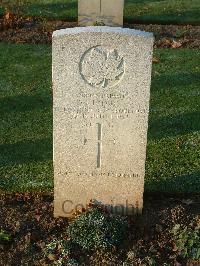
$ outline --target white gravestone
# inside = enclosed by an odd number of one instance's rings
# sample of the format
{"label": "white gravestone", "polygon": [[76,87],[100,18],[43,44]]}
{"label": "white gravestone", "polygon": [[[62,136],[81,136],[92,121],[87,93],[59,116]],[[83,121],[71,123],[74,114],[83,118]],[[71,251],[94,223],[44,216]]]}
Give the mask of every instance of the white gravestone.
{"label": "white gravestone", "polygon": [[78,18],[79,26],[92,26],[97,25],[116,26],[123,26],[123,16],[124,4],[124,0],[79,0],[78,3]]}
{"label": "white gravestone", "polygon": [[55,216],[71,216],[73,211],[87,205],[91,201],[104,205],[113,212],[127,214],[133,214],[137,211],[141,211],[143,204],[143,197],[148,120],[153,42],[153,34],[129,29],[106,27],[86,27],[55,31],[53,35],[53,84],[54,106],[54,148]]}

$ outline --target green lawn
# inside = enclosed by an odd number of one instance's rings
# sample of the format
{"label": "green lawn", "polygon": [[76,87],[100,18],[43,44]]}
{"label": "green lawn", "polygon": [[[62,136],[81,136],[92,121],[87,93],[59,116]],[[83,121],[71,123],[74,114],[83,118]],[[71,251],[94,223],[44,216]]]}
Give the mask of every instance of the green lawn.
{"label": "green lawn", "polygon": [[[0,43],[0,111],[1,115],[0,134],[0,188],[7,191],[48,190],[53,188],[52,149],[52,102],[51,79],[51,47],[43,45],[17,45]],[[148,139],[148,149],[146,169],[146,191],[157,192],[161,191],[171,193],[200,192],[200,102],[199,98],[200,78],[200,68],[198,59],[200,51],[189,49],[161,49],[155,51],[156,56],[160,58],[160,64],[154,64],[151,94],[150,121]]]}
{"label": "green lawn", "polygon": [[[200,25],[200,0],[125,0],[125,12],[124,14],[126,22],[151,23],[174,24],[189,24]],[[2,0],[2,4],[0,4],[0,13],[2,13],[6,5],[10,10],[14,12],[18,12],[26,16],[37,16],[49,18],[61,18],[67,20],[77,20],[77,0]]]}

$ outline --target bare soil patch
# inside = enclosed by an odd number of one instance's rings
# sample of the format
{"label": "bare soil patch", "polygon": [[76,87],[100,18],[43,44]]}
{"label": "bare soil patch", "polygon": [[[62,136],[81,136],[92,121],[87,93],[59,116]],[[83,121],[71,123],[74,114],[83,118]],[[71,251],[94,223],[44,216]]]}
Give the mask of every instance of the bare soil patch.
{"label": "bare soil patch", "polygon": [[[52,32],[59,29],[66,28],[76,27],[78,23],[74,22],[69,22],[58,20],[49,20],[32,18],[32,17],[25,18],[17,16],[7,13],[4,17],[0,18],[0,41],[12,43],[19,43],[42,44],[51,44],[52,38]],[[200,48],[200,26],[184,25],[185,26],[177,25],[159,25],[129,24],[125,23],[124,27],[133,28],[141,30],[153,32],[155,36],[155,47],[172,48]]]}
{"label": "bare soil patch", "polygon": [[[82,265],[122,265],[126,257],[128,252],[136,247],[141,251],[141,257],[134,258],[134,265],[138,265],[142,258],[151,250],[161,266],[165,262],[171,263],[168,265],[200,265],[200,264],[188,264],[189,262],[180,258],[174,246],[174,242],[170,233],[170,229],[176,224],[190,225],[198,221],[200,212],[200,196],[195,196],[188,198],[160,197],[146,195],[144,202],[144,211],[142,217],[137,217],[129,218],[129,228],[126,238],[119,248],[111,251],[106,251],[98,250],[91,253],[85,253],[78,249],[74,251],[74,258]],[[0,265],[52,265],[51,257],[45,258],[43,252],[46,244],[56,239],[58,240],[67,238],[66,231],[69,221],[65,218],[59,218],[55,219],[53,216],[53,194],[27,194],[2,194],[0,197],[0,208],[1,212],[0,219],[0,229],[4,230],[11,235],[11,241],[0,241]]]}

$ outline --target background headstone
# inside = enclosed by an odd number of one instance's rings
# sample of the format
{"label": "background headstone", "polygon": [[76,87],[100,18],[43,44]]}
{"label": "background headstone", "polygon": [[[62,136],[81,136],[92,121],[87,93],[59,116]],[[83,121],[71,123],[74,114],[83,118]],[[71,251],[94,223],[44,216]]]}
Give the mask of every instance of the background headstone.
{"label": "background headstone", "polygon": [[84,207],[92,200],[97,203],[107,205],[112,211],[132,214],[137,209],[142,210],[145,166],[149,103],[153,41],[153,34],[129,29],[106,27],[87,27],[61,30],[54,32],[53,37],[53,83],[54,105],[54,167],[55,189],[55,216],[70,216],[72,209]]}
{"label": "background headstone", "polygon": [[123,16],[124,4],[124,0],[79,0],[78,3],[78,20],[79,26],[92,26],[97,25],[116,26],[123,26]]}

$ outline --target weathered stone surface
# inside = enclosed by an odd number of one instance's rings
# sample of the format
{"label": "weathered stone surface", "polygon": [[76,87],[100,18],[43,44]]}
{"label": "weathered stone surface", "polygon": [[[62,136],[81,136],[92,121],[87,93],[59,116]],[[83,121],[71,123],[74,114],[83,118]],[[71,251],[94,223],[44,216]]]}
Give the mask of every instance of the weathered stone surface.
{"label": "weathered stone surface", "polygon": [[78,3],[78,18],[79,26],[93,26],[97,24],[100,25],[98,24],[109,26],[123,26],[123,16],[124,4],[124,0],[79,0]]}
{"label": "weathered stone surface", "polygon": [[108,206],[112,211],[132,214],[137,208],[141,211],[143,203],[143,196],[148,118],[150,90],[153,38],[152,34],[129,29],[106,27],[89,27],[60,30],[53,33],[53,83],[54,105],[54,169],[55,191],[55,216],[70,216],[72,210],[81,205],[85,206],[92,200]]}

